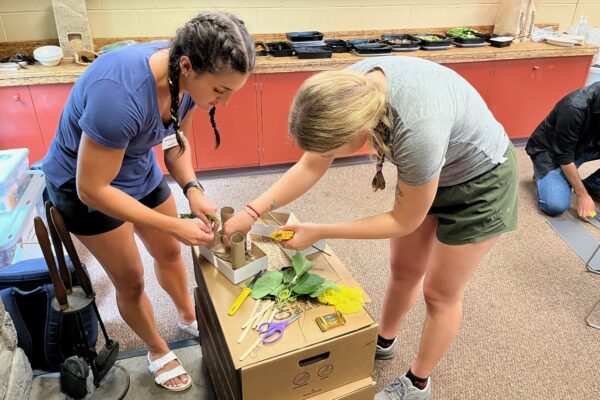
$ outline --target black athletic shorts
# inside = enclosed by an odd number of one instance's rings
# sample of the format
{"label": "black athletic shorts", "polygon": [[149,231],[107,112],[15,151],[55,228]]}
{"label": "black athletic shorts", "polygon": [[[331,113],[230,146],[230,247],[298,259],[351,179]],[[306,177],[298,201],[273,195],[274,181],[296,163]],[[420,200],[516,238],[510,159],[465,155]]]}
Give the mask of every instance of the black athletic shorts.
{"label": "black athletic shorts", "polygon": [[[96,210],[90,211],[88,207],[79,198],[77,192],[75,178],[58,187],[54,185],[46,179],[46,185],[49,199],[53,204],[61,213],[70,232],[74,234],[87,236],[105,233],[115,229],[126,222],[112,217]],[[146,206],[150,208],[154,208],[165,202],[172,193],[164,177],[157,187],[139,201]]]}

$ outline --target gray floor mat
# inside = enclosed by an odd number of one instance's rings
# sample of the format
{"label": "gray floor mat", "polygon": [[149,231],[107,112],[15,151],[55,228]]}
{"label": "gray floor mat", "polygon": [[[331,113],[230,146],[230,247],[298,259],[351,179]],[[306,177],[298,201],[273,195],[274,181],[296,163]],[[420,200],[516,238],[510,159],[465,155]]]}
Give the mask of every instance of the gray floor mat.
{"label": "gray floor mat", "polygon": [[[548,220],[547,222],[556,232],[575,252],[584,262],[589,262],[588,261],[598,246],[599,242],[591,236],[579,222],[570,218],[569,220]],[[600,273],[600,251],[595,254],[593,259],[589,263],[589,267],[595,272]]]}

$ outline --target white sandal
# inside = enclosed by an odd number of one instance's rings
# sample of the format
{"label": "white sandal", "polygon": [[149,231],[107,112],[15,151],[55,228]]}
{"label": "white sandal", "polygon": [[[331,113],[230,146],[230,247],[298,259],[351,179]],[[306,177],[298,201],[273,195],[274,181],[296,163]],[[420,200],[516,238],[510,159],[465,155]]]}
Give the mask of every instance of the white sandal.
{"label": "white sandal", "polygon": [[[156,384],[170,391],[179,392],[187,389],[192,386],[192,381],[190,376],[182,366],[176,355],[171,351],[162,357],[153,361],[150,360],[150,352],[147,357],[149,363],[148,368],[153,375]],[[175,386],[169,386],[165,384],[168,380],[184,375],[188,375],[188,383]],[[177,360],[180,364],[180,365],[168,371],[161,372],[157,377],[154,373],[164,367],[165,365],[173,360]]]}
{"label": "white sandal", "polygon": [[193,322],[188,325],[178,322],[178,327],[185,332],[190,334],[196,337],[199,337],[199,332],[197,320],[194,320]]}

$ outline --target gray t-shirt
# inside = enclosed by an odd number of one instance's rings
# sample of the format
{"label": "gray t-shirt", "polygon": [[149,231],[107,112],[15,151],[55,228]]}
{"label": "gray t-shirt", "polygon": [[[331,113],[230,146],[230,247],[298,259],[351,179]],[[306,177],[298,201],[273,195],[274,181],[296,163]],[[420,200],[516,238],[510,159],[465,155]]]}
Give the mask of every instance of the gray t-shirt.
{"label": "gray t-shirt", "polygon": [[436,63],[415,57],[403,57],[396,56],[367,59],[350,66],[347,70],[366,73],[376,68],[381,69],[386,76],[389,100],[393,113],[389,144],[392,154],[391,161],[398,167],[398,179],[410,185],[423,185],[440,174],[439,187],[445,187],[465,182],[491,169],[505,160],[503,156],[508,146],[509,140],[501,124],[496,121],[478,92],[466,81],[455,72]]}

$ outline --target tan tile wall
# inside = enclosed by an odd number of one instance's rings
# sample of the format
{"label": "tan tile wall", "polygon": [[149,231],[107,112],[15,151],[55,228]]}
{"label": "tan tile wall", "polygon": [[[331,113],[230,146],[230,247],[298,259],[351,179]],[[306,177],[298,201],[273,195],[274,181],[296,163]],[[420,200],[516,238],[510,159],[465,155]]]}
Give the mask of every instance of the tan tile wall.
{"label": "tan tile wall", "polygon": [[[85,0],[93,37],[117,37],[168,36],[174,33],[175,29],[201,9],[217,9],[232,12],[244,20],[252,33],[272,33],[299,30],[313,30],[330,31],[471,25],[493,25],[499,0],[348,0],[344,1],[330,0],[224,0],[216,1],[194,0]],[[51,0],[0,0],[0,42],[48,39],[57,37]],[[600,27],[600,0],[540,0],[538,22],[558,22],[563,29],[578,21],[580,15],[588,15],[590,25]]]}

